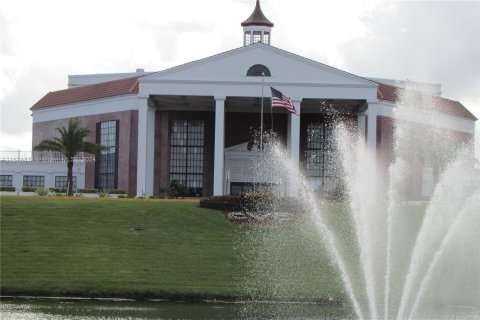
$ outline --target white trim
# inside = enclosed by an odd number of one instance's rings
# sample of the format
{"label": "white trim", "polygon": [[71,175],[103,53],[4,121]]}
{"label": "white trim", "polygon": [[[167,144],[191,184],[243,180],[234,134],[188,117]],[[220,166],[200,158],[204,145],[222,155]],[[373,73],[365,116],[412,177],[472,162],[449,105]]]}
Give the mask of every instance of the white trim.
{"label": "white trim", "polygon": [[37,109],[32,110],[32,115],[33,123],[64,119],[86,116],[101,114],[134,110],[138,110],[138,100],[136,94],[130,94],[128,95],[116,96],[114,97],[98,99],[75,103],[55,106]]}
{"label": "white trim", "polygon": [[[200,84],[215,85],[258,85],[258,82],[262,80],[253,81],[254,77],[248,76],[244,76],[245,81],[231,80],[208,80],[166,79],[149,79],[142,82],[146,84],[151,83],[179,84],[186,85],[196,85]],[[278,81],[271,81],[277,77],[273,76],[266,78],[268,84],[277,86],[279,85],[297,87],[310,87],[314,88],[321,87],[328,87],[351,88],[376,88],[375,85],[364,84],[358,83],[360,84],[323,83],[315,82],[300,82]],[[377,102],[377,100],[368,100],[371,101]]]}
{"label": "white trim", "polygon": [[[236,81],[218,81],[213,82],[199,81],[149,81],[141,84],[139,96],[166,95],[181,95],[204,96],[211,96],[220,95],[236,97],[260,97],[258,88],[261,85],[259,81],[240,82]],[[310,98],[327,99],[361,99],[368,100],[376,95],[376,89],[364,86],[349,85],[345,86],[341,85],[332,85],[300,83],[294,83],[271,81],[271,78],[266,81],[265,85],[271,85],[290,96],[300,96],[306,99]]]}

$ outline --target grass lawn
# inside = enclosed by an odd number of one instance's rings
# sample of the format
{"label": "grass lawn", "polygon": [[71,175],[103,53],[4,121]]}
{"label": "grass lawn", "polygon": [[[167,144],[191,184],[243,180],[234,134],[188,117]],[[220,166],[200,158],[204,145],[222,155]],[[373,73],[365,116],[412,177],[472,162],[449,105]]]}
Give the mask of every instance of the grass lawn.
{"label": "grass lawn", "polygon": [[[211,298],[230,299],[245,298],[250,296],[275,298],[274,290],[283,292],[281,297],[304,299],[345,298],[337,275],[331,269],[323,251],[315,249],[317,254],[309,254],[310,246],[302,236],[295,236],[290,227],[273,228],[254,226],[241,226],[228,223],[221,212],[198,207],[198,201],[63,198],[47,197],[0,197],[1,221],[1,295],[31,295],[189,299],[202,299]],[[272,283],[278,282],[275,288],[258,284],[263,278]],[[265,255],[264,249],[274,245],[274,255]],[[264,277],[265,271],[270,276]]]}

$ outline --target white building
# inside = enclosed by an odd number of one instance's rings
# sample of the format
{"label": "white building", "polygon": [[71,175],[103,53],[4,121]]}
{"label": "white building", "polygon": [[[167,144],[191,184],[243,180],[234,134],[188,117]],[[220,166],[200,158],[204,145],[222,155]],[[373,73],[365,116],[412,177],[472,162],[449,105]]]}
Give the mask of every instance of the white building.
{"label": "white building", "polygon": [[[146,72],[140,69],[133,73],[127,73],[69,76],[69,89],[51,92],[38,101],[32,108],[33,128],[33,144],[54,136],[56,127],[65,126],[71,118],[77,118],[94,133],[89,140],[113,147],[110,153],[98,158],[96,163],[85,163],[85,186],[89,188],[112,189],[124,189],[128,194],[151,195],[159,194],[175,179],[189,189],[189,194],[207,196],[241,191],[253,182],[240,178],[239,171],[249,169],[231,164],[235,157],[248,160],[251,154],[245,147],[251,138],[251,131],[260,127],[260,102],[262,95],[262,74],[267,89],[271,85],[291,98],[300,116],[276,108],[273,112],[275,130],[285,142],[292,157],[307,176],[324,184],[334,178],[325,167],[332,155],[318,146],[330,140],[332,126],[338,119],[331,114],[338,114],[366,138],[368,148],[380,163],[389,163],[391,155],[393,113],[399,94],[406,83],[395,83],[385,79],[370,79],[349,73],[272,46],[272,32],[274,25],[263,14],[258,0],[252,15],[242,23],[243,46],[159,72]],[[445,129],[455,131],[461,141],[473,139],[476,119],[461,103],[440,97],[441,88],[434,84],[424,84],[422,90],[431,92],[440,113],[449,120]],[[270,115],[270,102],[269,91],[265,90],[265,113]],[[270,130],[270,118],[264,117],[264,128]],[[309,143],[314,139],[322,139],[319,144]],[[321,136],[313,137],[312,132],[322,132]]]}

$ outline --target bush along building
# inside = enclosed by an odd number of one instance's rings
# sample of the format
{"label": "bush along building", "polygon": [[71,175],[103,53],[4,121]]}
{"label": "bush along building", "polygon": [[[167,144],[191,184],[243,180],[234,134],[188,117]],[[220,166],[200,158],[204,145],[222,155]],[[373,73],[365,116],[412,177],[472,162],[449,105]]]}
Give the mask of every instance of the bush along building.
{"label": "bush along building", "polygon": [[[234,194],[247,190],[253,183],[250,163],[255,157],[248,147],[252,132],[260,127],[260,110],[262,95],[262,82],[277,89],[290,97],[298,115],[279,109],[272,111],[275,132],[285,143],[292,158],[316,185],[332,188],[336,180],[335,173],[325,167],[328,162],[335,161],[335,153],[325,147],[331,145],[333,128],[340,121],[346,122],[365,138],[368,149],[380,164],[388,164],[392,157],[392,137],[395,109],[405,82],[361,77],[272,46],[273,23],[267,19],[257,1],[253,13],[242,24],[243,46],[208,57],[158,72],[146,72],[140,69],[133,73],[78,75],[69,75],[69,88],[48,93],[31,107],[33,122],[33,145],[55,135],[55,128],[64,126],[74,117],[93,132],[88,140],[110,147],[96,157],[96,161],[84,162],[84,186],[88,188],[125,190],[129,194],[140,196],[159,195],[173,185],[177,192],[192,196],[204,196]],[[472,139],[476,119],[461,103],[440,97],[440,85],[422,84],[421,90],[434,98],[439,113],[450,120],[444,129],[457,133],[460,142]],[[264,129],[270,130],[270,96],[266,93],[263,102],[265,110]]]}

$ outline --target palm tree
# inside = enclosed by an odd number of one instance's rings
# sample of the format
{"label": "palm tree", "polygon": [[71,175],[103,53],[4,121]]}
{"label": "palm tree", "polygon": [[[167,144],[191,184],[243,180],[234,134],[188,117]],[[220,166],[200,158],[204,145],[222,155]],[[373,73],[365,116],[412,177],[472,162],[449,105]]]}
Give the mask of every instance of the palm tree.
{"label": "palm tree", "polygon": [[36,151],[55,151],[63,154],[67,161],[67,196],[72,196],[73,194],[72,190],[73,172],[74,157],[80,152],[96,154],[103,150],[108,149],[101,145],[84,141],[84,138],[90,135],[91,131],[87,128],[80,127],[80,122],[75,119],[71,119],[68,124],[68,128],[63,127],[55,129],[60,133],[60,137],[56,137],[52,139],[47,139],[43,140],[32,149]]}

